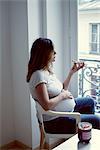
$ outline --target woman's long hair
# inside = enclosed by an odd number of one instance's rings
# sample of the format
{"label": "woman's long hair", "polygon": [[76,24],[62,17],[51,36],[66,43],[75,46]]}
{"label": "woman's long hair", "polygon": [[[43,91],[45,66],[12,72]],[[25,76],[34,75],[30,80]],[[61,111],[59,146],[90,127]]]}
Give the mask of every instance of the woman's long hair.
{"label": "woman's long hair", "polygon": [[52,52],[54,51],[54,47],[52,41],[50,39],[44,38],[38,38],[38,39],[34,41],[32,46],[31,48],[30,57],[28,65],[28,70],[27,77],[26,79],[28,83],[30,79],[33,72],[40,69],[48,69],[49,71],[49,65],[48,67],[51,55],[51,51]]}

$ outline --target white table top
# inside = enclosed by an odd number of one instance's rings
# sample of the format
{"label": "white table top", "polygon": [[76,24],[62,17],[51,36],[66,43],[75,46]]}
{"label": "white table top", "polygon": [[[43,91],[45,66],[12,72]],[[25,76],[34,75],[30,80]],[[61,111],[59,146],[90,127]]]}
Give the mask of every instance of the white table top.
{"label": "white table top", "polygon": [[94,129],[92,129],[92,137],[89,143],[87,144],[85,144],[79,143],[78,135],[77,134],[68,140],[67,140],[63,143],[51,150],[96,150],[100,149],[100,130]]}

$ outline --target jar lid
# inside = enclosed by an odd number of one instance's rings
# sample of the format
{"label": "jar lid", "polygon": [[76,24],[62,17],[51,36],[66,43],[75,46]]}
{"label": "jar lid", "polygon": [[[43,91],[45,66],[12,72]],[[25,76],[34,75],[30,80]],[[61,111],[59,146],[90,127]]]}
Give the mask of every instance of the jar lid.
{"label": "jar lid", "polygon": [[88,122],[79,122],[78,127],[79,129],[84,130],[88,130],[92,128],[92,124]]}

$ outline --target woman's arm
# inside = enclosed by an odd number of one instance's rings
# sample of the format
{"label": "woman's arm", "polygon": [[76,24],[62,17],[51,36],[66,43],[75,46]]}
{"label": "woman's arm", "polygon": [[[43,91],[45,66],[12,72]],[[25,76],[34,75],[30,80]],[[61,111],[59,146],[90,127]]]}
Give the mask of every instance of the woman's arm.
{"label": "woman's arm", "polygon": [[63,90],[59,95],[53,98],[49,99],[49,94],[48,96],[47,88],[45,83],[42,83],[36,86],[36,91],[37,99],[40,104],[45,110],[49,110],[53,108],[61,101],[65,99],[69,99],[67,98],[71,99],[72,97],[71,93],[67,91]]}
{"label": "woman's arm", "polygon": [[71,79],[72,75],[79,70],[84,67],[84,62],[74,62],[74,64],[70,70],[68,75],[63,84],[63,88],[66,90],[67,90]]}

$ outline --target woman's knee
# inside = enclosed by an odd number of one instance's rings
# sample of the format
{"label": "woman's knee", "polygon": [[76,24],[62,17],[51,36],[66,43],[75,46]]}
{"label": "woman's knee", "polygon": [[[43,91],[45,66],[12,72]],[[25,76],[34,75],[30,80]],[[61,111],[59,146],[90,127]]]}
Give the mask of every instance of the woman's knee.
{"label": "woman's knee", "polygon": [[95,110],[95,106],[94,99],[90,97],[81,97],[83,98],[79,98],[75,99],[76,105],[74,111],[78,111],[83,114],[94,114]]}
{"label": "woman's knee", "polygon": [[95,100],[91,97],[86,97],[88,102],[93,106],[95,105]]}
{"label": "woman's knee", "polygon": [[82,114],[81,117],[81,121],[86,122],[90,122],[91,123],[93,128],[98,129],[100,129],[100,116],[99,115],[91,114]]}
{"label": "woman's knee", "polygon": [[87,98],[87,102],[91,111],[90,111],[93,115],[95,111],[95,102],[93,98],[91,97],[85,97]]}

